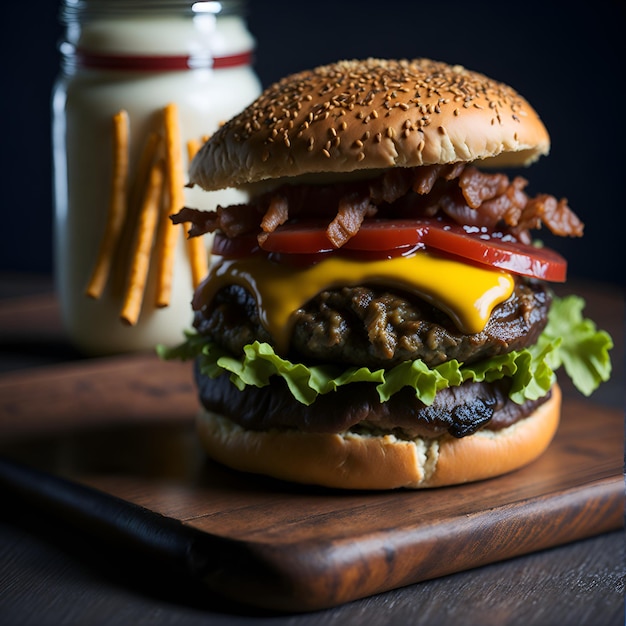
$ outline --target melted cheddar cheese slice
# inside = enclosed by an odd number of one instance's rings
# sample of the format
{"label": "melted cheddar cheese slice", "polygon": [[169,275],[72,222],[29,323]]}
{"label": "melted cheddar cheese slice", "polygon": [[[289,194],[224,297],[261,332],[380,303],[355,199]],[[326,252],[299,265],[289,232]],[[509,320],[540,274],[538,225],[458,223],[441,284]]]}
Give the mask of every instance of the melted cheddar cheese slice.
{"label": "melted cheddar cheese slice", "polygon": [[261,321],[275,341],[277,353],[285,353],[290,339],[292,313],[323,290],[345,286],[370,285],[383,285],[415,294],[447,313],[461,331],[467,334],[478,333],[484,328],[494,307],[508,298],[513,291],[514,281],[511,275],[502,271],[480,268],[420,251],[413,256],[373,261],[356,260],[339,257],[331,257],[311,266],[302,267],[272,262],[261,256],[217,261],[194,297],[194,309],[209,302],[217,291],[230,284],[236,284],[248,290],[256,300]]}

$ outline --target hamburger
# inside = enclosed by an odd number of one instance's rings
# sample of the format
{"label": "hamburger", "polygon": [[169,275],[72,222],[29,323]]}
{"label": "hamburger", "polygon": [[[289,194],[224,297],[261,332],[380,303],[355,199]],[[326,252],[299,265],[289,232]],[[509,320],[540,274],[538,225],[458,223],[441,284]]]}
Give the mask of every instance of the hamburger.
{"label": "hamburger", "polygon": [[532,232],[544,228],[558,236],[582,237],[584,226],[565,201],[546,194],[528,195],[526,178],[501,171],[528,166],[550,150],[550,137],[538,114],[514,88],[476,72],[428,59],[400,60],[346,60],[293,74],[268,87],[255,102],[221,127],[202,148],[190,165],[189,184],[209,191],[233,187],[247,192],[248,202],[204,212],[187,206],[171,218],[176,223],[190,223],[189,237],[212,233],[212,263],[207,277],[192,299],[193,326],[180,346],[160,349],[164,358],[193,359],[201,411],[197,422],[199,441],[213,459],[232,468],[294,482],[346,489],[426,488],[463,483],[501,475],[530,463],[545,451],[558,428],[562,397],[555,373],[561,364],[582,392],[589,395],[610,373],[611,338],[582,316],[583,302],[579,297],[556,298],[551,285],[566,280],[566,260],[538,242]]}

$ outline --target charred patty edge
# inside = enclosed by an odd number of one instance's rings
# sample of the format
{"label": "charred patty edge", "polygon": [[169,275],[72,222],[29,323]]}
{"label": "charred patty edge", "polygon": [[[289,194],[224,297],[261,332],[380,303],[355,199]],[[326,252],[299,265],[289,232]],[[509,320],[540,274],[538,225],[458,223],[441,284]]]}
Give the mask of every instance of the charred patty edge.
{"label": "charred patty edge", "polygon": [[[484,329],[478,333],[466,335],[459,331],[448,316],[432,305],[414,295],[374,286],[354,286],[323,291],[294,313],[290,354],[282,355],[294,361],[313,363],[328,362],[374,368],[389,368],[408,360],[421,360],[431,368],[455,358],[458,362],[469,363],[521,349],[535,343],[545,327],[552,299],[551,290],[541,282],[518,279],[512,296],[495,307]],[[210,338],[223,348],[235,354],[241,353],[245,345],[258,341],[273,344],[272,338],[261,322],[254,297],[241,287],[233,285],[219,291],[214,300],[195,313],[194,326],[199,333]]]}
{"label": "charred patty edge", "polygon": [[517,404],[509,398],[510,380],[506,379],[490,382],[467,382],[459,386],[439,390],[432,405],[427,405],[417,399],[413,389],[406,387],[395,394],[386,402],[380,402],[374,383],[353,383],[328,394],[319,395],[313,404],[305,405],[294,399],[285,382],[277,376],[265,387],[249,386],[242,390],[233,385],[227,373],[212,379],[201,373],[198,359],[193,370],[201,405],[206,409],[225,416],[248,430],[267,431],[275,429],[293,429],[303,432],[340,433],[355,429],[394,435],[402,439],[411,439],[418,436],[434,438],[446,433],[458,439],[470,435],[483,428],[494,431],[505,428],[531,414],[550,397],[550,393],[539,399]]}

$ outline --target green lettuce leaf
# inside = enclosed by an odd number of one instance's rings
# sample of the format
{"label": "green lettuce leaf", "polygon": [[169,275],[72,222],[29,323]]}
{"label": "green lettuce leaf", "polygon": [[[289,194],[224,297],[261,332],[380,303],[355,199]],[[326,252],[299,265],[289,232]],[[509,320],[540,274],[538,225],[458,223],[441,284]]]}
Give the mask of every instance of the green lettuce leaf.
{"label": "green lettuce leaf", "polygon": [[547,325],[538,342],[531,350],[541,351],[545,345],[558,343],[558,350],[554,350],[548,357],[550,366],[555,370],[562,365],[577,389],[585,396],[591,395],[599,385],[610,378],[612,367],[609,352],[614,346],[612,338],[606,331],[598,330],[594,322],[583,317],[584,300],[577,296],[572,295],[562,298],[555,298],[551,307]]}
{"label": "green lettuce leaf", "polygon": [[201,372],[212,378],[228,372],[233,384],[242,390],[248,385],[259,387],[267,386],[274,375],[283,378],[295,399],[306,405],[313,403],[319,394],[327,394],[341,386],[357,382],[375,383],[381,401],[386,401],[395,393],[408,386],[414,389],[417,398],[428,405],[432,403],[437,392],[443,388],[460,385],[467,381],[493,381],[506,377],[512,380],[510,398],[518,403],[544,396],[555,381],[555,371],[562,365],[578,389],[585,395],[591,394],[602,381],[608,380],[611,370],[609,351],[613,346],[611,338],[606,332],[597,330],[594,323],[582,316],[584,301],[575,295],[563,299],[555,298],[549,317],[548,323],[537,344],[529,348],[466,365],[453,360],[432,368],[420,360],[404,362],[388,370],[351,367],[346,368],[333,365],[310,366],[292,362],[277,355],[269,344],[257,342],[245,346],[243,356],[235,357],[194,332],[186,332],[186,339],[181,345],[171,348],[159,346],[157,350],[162,359],[198,359]]}

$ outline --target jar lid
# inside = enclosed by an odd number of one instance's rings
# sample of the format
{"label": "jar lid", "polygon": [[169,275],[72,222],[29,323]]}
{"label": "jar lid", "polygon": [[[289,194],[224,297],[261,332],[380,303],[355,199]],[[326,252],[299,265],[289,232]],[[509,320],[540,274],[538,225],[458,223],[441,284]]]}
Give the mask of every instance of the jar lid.
{"label": "jar lid", "polygon": [[242,16],[246,13],[247,0],[202,0],[193,2],[189,0],[63,0],[60,12],[60,18],[62,22],[69,22],[105,16],[121,16],[140,15],[149,12],[153,15],[157,14],[196,15],[211,14],[217,16],[235,15]]}

